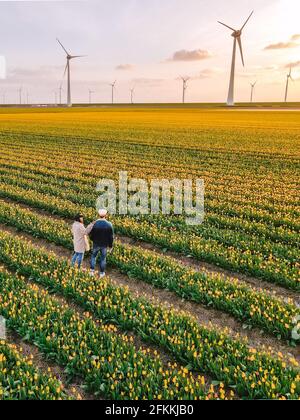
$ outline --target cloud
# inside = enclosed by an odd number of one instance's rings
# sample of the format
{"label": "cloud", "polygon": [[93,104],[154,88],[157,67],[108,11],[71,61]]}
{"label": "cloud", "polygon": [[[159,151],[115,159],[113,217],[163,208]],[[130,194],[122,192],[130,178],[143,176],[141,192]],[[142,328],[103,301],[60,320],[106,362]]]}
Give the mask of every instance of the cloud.
{"label": "cloud", "polygon": [[291,39],[292,41],[296,41],[300,40],[300,34],[296,34],[292,36]]}
{"label": "cloud", "polygon": [[290,40],[286,42],[278,42],[280,43],[271,44],[265,47],[264,50],[276,50],[294,48],[300,46],[300,44],[296,42],[300,40],[300,34],[293,34],[295,35],[291,36]]}
{"label": "cloud", "polygon": [[37,80],[46,80],[57,79],[58,76],[62,77],[63,73],[63,66],[42,66],[34,69],[32,68],[9,68],[7,76],[9,82],[20,82],[25,81],[25,82]]}
{"label": "cloud", "polygon": [[291,68],[300,67],[300,61],[296,61],[298,62],[294,62],[289,64],[284,67],[288,68]]}
{"label": "cloud", "polygon": [[183,76],[189,78],[189,80],[194,81],[212,78],[214,76],[219,75],[223,73],[223,70],[219,68],[215,67],[216,68],[208,68],[204,69],[197,73],[193,75],[189,76],[185,75],[181,75],[181,76],[176,78],[176,80],[181,81]]}
{"label": "cloud", "polygon": [[275,71],[279,70],[279,66],[277,65],[271,65],[264,67],[263,70],[270,71]]}
{"label": "cloud", "polygon": [[201,80],[210,78],[223,72],[222,71],[220,68],[207,68],[202,70],[200,70],[202,71],[192,78],[194,79],[197,80],[195,79]]}
{"label": "cloud", "polygon": [[131,64],[121,64],[117,66],[116,65],[116,70],[121,71],[129,71],[133,70],[135,66]]}
{"label": "cloud", "polygon": [[166,81],[163,79],[139,78],[135,78],[137,79],[133,79],[132,82],[134,84],[139,84],[150,87],[155,87],[160,86]]}
{"label": "cloud", "polygon": [[198,61],[207,59],[212,57],[212,55],[209,51],[205,50],[198,49],[196,50],[191,51],[185,50],[181,50],[174,53],[172,57],[168,61],[178,62],[179,61]]}
{"label": "cloud", "polygon": [[264,50],[276,50],[285,49],[294,48],[299,46],[300,45],[294,42],[290,41],[288,42],[280,42],[275,44],[271,44],[265,47]]}
{"label": "cloud", "polygon": [[237,73],[238,77],[246,79],[250,79],[257,78],[257,74],[253,72],[247,72],[249,73],[240,72],[242,73]]}

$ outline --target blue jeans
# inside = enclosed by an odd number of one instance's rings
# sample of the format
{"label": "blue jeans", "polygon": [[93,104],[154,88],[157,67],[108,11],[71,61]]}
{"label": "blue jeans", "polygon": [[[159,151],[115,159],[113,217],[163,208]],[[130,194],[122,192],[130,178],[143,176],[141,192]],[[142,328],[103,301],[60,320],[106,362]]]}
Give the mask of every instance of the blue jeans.
{"label": "blue jeans", "polygon": [[103,274],[104,274],[106,269],[107,249],[106,247],[102,247],[95,245],[94,246],[92,253],[90,269],[94,271],[96,266],[96,261],[99,254],[100,252],[100,258],[99,262],[100,268],[100,273]]}
{"label": "blue jeans", "polygon": [[84,253],[80,253],[74,252],[74,255],[73,255],[71,263],[72,267],[74,267],[76,263],[77,262],[79,270],[81,267],[84,256]]}

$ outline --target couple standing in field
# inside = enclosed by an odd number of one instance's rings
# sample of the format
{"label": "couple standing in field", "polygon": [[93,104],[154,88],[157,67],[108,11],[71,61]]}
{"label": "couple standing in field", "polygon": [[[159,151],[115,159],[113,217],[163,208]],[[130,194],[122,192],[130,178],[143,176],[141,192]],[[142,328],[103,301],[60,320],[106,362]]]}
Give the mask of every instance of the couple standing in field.
{"label": "couple standing in field", "polygon": [[114,232],[112,224],[107,220],[108,212],[103,209],[98,212],[99,216],[98,220],[92,223],[86,228],[84,224],[84,218],[82,214],[76,216],[72,229],[74,248],[74,254],[72,258],[71,264],[74,268],[77,262],[77,265],[80,270],[84,258],[84,254],[90,250],[90,247],[88,237],[89,236],[93,243],[92,254],[90,264],[90,272],[91,276],[95,276],[95,270],[97,257],[100,255],[99,265],[100,267],[100,276],[101,278],[105,277],[106,263],[108,250],[112,250],[114,241]]}

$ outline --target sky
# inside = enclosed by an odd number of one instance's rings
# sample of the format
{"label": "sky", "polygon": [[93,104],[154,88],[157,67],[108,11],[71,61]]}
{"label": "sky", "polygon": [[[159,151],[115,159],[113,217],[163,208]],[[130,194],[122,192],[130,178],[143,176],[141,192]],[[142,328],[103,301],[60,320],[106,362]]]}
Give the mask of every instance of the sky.
{"label": "sky", "polygon": [[59,99],[58,88],[63,83],[63,101],[66,95],[66,80],[63,76],[66,61],[64,52],[56,40],[57,36],[72,55],[87,55],[71,62],[72,90],[72,102],[89,102],[89,90],[93,91],[92,101],[104,103],[111,101],[111,89],[109,84],[116,80],[115,100],[120,103],[129,102],[131,88],[135,88],[134,101],[139,102],[180,102],[182,95],[182,83],[179,76],[190,77],[186,97],[187,102],[225,102],[228,89],[233,40],[230,30],[218,24],[218,19],[237,29],[241,27],[253,9],[255,13],[244,30],[242,39],[245,59],[245,68],[237,55],[236,78],[236,101],[250,101],[250,83],[257,81],[254,100],[259,101],[283,101],[286,77],[292,64],[294,83],[290,84],[289,101],[300,101],[300,0],[118,0],[4,1],[0,1],[0,102],[15,103],[19,101],[19,90],[22,86],[22,101],[33,103],[51,103]]}

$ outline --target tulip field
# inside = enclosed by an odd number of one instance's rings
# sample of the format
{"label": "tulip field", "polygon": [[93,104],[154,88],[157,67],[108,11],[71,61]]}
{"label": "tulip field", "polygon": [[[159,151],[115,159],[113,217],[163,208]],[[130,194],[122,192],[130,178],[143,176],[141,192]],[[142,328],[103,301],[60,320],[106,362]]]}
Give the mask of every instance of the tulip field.
{"label": "tulip field", "polygon": [[72,398],[65,393],[60,382],[53,377],[52,374],[44,374],[34,367],[31,358],[28,359],[21,354],[22,350],[13,345],[9,345],[4,341],[0,341],[0,375],[1,381],[0,394],[1,400],[18,400],[22,399],[31,400],[64,400],[75,399],[75,394]]}
{"label": "tulip field", "polygon": [[[123,109],[0,109],[0,315],[6,320],[7,339],[0,341],[0,399],[42,399],[167,400],[300,399],[300,283],[299,236],[300,114],[294,111],[240,112],[213,109],[143,108]],[[97,182],[105,177],[117,182],[119,171],[126,171],[131,178],[154,179],[203,179],[205,183],[205,221],[199,226],[188,226],[183,215],[110,215],[116,234],[115,250],[109,255],[107,278],[89,277],[89,254],[81,271],[69,266],[73,248],[70,226],[76,214],[83,213],[86,225],[96,218]],[[22,342],[43,360],[43,368],[36,364],[35,356],[23,351]],[[56,368],[65,373],[58,376]]]}

